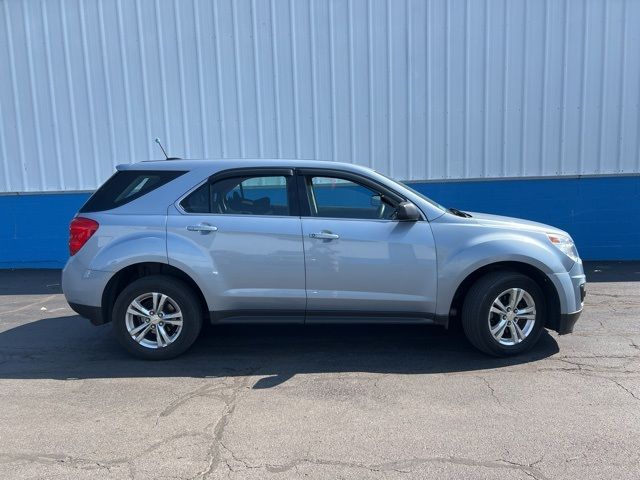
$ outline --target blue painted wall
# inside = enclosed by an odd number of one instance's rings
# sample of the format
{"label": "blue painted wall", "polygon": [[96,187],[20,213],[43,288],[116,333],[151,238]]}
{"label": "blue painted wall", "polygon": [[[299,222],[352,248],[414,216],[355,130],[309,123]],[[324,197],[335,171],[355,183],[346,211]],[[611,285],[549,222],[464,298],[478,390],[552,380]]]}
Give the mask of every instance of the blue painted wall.
{"label": "blue painted wall", "polygon": [[[500,214],[530,219],[557,226],[571,233],[583,258],[590,260],[640,260],[640,176],[617,177],[475,181],[423,183],[412,183],[413,187],[444,205],[466,210]],[[67,259],[68,222],[89,195],[85,193],[65,194],[0,195],[0,268],[60,268]]]}

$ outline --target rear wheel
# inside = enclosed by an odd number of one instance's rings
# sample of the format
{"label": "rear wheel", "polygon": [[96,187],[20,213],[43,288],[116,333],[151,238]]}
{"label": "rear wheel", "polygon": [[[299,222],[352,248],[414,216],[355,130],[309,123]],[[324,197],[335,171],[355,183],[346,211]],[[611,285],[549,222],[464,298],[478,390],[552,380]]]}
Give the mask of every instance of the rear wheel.
{"label": "rear wheel", "polygon": [[543,329],[546,312],[546,306],[543,294],[537,283],[527,276],[518,273],[501,271],[488,274],[477,281],[470,289],[465,299],[462,312],[462,324],[468,340],[477,348],[486,353],[497,356],[514,355],[528,350],[537,342]]}
{"label": "rear wheel", "polygon": [[138,279],[125,288],[117,297],[113,310],[113,322],[115,335],[126,350],[137,357],[157,360],[173,358],[186,351],[195,341],[201,329],[202,315],[198,299],[192,290],[181,280],[166,276],[156,275]]}

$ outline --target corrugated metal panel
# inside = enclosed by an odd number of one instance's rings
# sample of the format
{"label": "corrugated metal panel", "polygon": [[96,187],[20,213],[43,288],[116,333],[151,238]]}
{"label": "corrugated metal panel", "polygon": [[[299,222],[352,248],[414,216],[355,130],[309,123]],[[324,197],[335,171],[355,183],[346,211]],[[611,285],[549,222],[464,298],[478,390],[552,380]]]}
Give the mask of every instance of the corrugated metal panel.
{"label": "corrugated metal panel", "polygon": [[187,157],[290,157],[331,159],[361,163],[403,179],[427,179],[598,174],[640,172],[640,29],[640,1],[636,0],[370,0],[181,0],[0,0],[0,154],[2,158],[2,191],[92,190],[109,175],[115,164],[162,157],[152,138],[161,136],[172,154]]}

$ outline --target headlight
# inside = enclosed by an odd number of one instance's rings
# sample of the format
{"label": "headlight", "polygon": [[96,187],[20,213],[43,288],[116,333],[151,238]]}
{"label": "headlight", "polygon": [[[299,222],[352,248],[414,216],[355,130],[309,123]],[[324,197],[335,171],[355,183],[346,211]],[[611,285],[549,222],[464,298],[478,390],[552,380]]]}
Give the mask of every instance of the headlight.
{"label": "headlight", "polygon": [[579,262],[579,256],[573,240],[568,236],[557,234],[552,234],[548,233],[547,235],[552,244],[575,262]]}

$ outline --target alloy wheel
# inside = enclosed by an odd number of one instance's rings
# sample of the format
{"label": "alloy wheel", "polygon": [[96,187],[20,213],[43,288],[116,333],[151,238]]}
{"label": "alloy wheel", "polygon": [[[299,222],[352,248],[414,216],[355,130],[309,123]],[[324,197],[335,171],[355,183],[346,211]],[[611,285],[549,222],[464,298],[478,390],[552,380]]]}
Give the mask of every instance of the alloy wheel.
{"label": "alloy wheel", "polygon": [[525,290],[521,288],[511,288],[502,292],[493,302],[490,309],[488,317],[488,325],[493,338],[502,345],[511,346],[519,344],[527,338],[534,329],[536,316],[536,307],[532,296]]}
{"label": "alloy wheel", "polygon": [[157,292],[149,292],[138,296],[130,303],[127,309],[125,322],[127,330],[131,337],[142,346],[152,349],[164,348],[174,343],[181,333],[183,325],[183,314],[177,302],[167,295]]}

